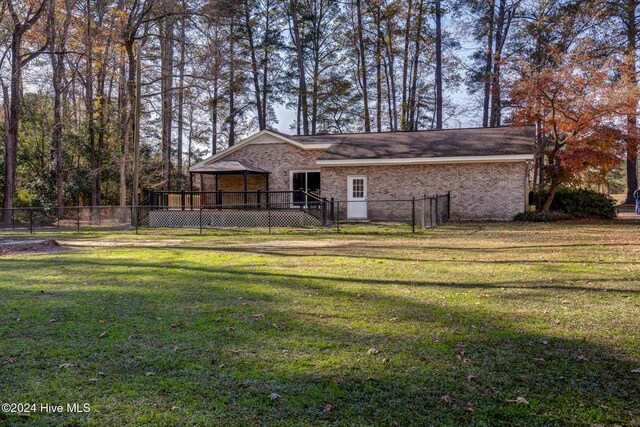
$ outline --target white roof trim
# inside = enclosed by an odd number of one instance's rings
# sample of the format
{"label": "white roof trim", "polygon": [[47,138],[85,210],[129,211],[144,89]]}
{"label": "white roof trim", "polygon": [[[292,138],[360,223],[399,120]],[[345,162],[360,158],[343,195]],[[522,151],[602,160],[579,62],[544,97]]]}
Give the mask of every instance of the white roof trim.
{"label": "white roof trim", "polygon": [[387,165],[408,165],[431,164],[446,164],[469,163],[483,163],[506,162],[516,162],[534,160],[534,154],[525,154],[523,155],[505,155],[483,156],[438,157],[416,158],[384,159],[351,159],[329,160],[317,160],[317,164],[321,166],[364,166]]}
{"label": "white roof trim", "polygon": [[236,151],[245,146],[253,144],[273,144],[279,142],[265,141],[255,141],[259,136],[268,135],[278,139],[283,142],[288,143],[304,150],[325,149],[329,148],[332,144],[329,143],[325,144],[302,144],[281,134],[265,129],[250,136],[230,147],[193,165],[189,168],[189,172],[193,170],[211,163],[226,157]]}

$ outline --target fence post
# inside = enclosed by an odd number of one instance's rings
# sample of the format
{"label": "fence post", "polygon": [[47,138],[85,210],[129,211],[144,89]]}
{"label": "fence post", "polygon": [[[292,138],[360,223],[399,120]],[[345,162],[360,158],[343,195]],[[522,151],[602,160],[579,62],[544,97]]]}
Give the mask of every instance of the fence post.
{"label": "fence post", "polygon": [[29,213],[30,227],[30,234],[33,234],[33,209],[29,209]]}
{"label": "fence post", "polygon": [[327,200],[325,196],[322,200],[322,225],[325,226],[327,225]]}
{"label": "fence post", "polygon": [[337,201],[337,210],[336,208],[337,215],[335,218],[337,229],[338,234],[340,231],[340,201]]}
{"label": "fence post", "polygon": [[449,221],[450,221],[450,216],[451,198],[451,193],[449,190],[447,193],[447,216],[446,220]]}
{"label": "fence post", "polygon": [[80,231],[80,215],[81,209],[78,205],[77,210],[76,216],[77,224],[77,233],[81,232]]}
{"label": "fence post", "polygon": [[270,205],[267,205],[268,213],[268,226],[269,234],[271,234],[271,209]]}
{"label": "fence post", "polygon": [[335,202],[333,197],[332,196],[330,200],[330,204],[331,218],[330,216],[331,221],[335,222]]}
{"label": "fence post", "polygon": [[436,226],[439,225],[439,210],[438,195],[436,192],[435,199],[435,216]]}
{"label": "fence post", "polygon": [[199,227],[200,235],[202,235],[202,207],[201,205],[199,212]]}
{"label": "fence post", "polygon": [[185,197],[185,193],[184,189],[182,190],[181,191],[181,206],[182,210],[185,210],[185,201],[186,203]]}
{"label": "fence post", "polygon": [[421,232],[422,230],[423,232],[426,227],[426,204],[427,196],[428,195],[424,194],[422,202],[422,210],[420,218]]}
{"label": "fence post", "polygon": [[131,215],[132,215],[131,219],[133,223],[135,229],[135,233],[138,234],[140,211],[140,206],[133,206],[132,208]]}
{"label": "fence post", "polygon": [[415,233],[415,195],[412,199],[412,233]]}
{"label": "fence post", "polygon": [[260,207],[261,201],[261,192],[260,188],[258,188],[256,194],[257,192],[257,209],[260,210],[261,206]]}
{"label": "fence post", "polygon": [[218,207],[218,209],[220,209],[222,204],[222,191],[223,190],[219,189],[216,195],[216,204]]}

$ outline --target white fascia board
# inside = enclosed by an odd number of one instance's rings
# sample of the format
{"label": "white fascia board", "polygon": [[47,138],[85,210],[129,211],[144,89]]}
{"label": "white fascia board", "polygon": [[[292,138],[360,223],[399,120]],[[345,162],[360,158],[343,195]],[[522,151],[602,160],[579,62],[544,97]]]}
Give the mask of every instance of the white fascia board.
{"label": "white fascia board", "polygon": [[[189,172],[195,172],[196,169],[228,156],[246,145],[257,144],[274,144],[284,142],[291,144],[303,150],[324,149],[328,148],[333,144],[321,144],[305,145],[277,133],[267,130],[263,130],[248,137],[229,148],[228,148],[193,165],[189,168]],[[273,137],[280,141],[256,141],[261,135],[268,135]]]}
{"label": "white fascia board", "polygon": [[471,163],[485,163],[508,162],[516,162],[533,160],[534,154],[526,154],[524,155],[507,155],[485,156],[470,156],[448,157],[412,158],[388,159],[351,159],[329,160],[317,160],[316,163],[320,166],[365,166],[388,165],[410,165],[433,164],[448,164]]}

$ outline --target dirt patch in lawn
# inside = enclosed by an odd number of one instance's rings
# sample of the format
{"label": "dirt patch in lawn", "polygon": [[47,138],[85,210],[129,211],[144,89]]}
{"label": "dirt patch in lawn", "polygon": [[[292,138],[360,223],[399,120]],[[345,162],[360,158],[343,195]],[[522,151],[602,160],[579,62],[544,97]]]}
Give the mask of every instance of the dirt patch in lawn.
{"label": "dirt patch in lawn", "polygon": [[48,253],[57,252],[67,249],[61,246],[60,243],[53,239],[46,239],[48,240],[28,241],[6,241],[0,242],[0,256],[13,254],[26,253]]}
{"label": "dirt patch in lawn", "polygon": [[71,240],[63,242],[65,246],[80,247],[139,247],[174,246],[183,244],[188,242],[188,240],[180,239],[147,240],[131,239],[119,239],[117,240]]}
{"label": "dirt patch in lawn", "polygon": [[275,240],[263,242],[231,245],[228,246],[243,248],[278,249],[301,249],[324,248],[331,248],[349,246],[357,246],[360,242],[356,240],[321,239],[315,240],[310,239],[308,240]]}

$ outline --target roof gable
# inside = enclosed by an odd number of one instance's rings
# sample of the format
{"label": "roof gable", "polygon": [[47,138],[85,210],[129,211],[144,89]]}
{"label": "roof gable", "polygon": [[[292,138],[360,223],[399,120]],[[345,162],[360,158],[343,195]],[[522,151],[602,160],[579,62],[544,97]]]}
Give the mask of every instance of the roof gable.
{"label": "roof gable", "polygon": [[276,144],[287,143],[303,150],[324,149],[328,148],[333,144],[330,142],[308,142],[308,143],[297,141],[281,133],[265,129],[244,139],[236,144],[193,165],[188,170],[192,172],[205,166],[223,159],[242,148],[254,144]]}

